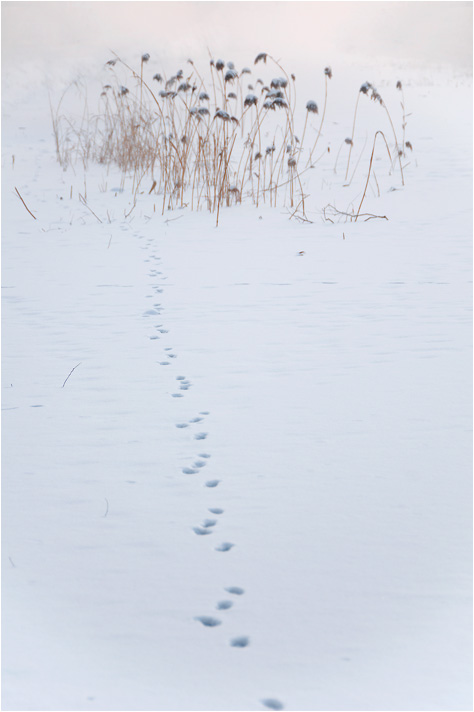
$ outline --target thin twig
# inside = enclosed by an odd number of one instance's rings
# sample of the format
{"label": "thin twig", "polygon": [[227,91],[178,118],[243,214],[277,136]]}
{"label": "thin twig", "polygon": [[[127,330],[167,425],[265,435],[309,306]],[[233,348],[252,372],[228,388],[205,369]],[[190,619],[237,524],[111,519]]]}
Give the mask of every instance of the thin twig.
{"label": "thin twig", "polygon": [[103,222],[96,214],[88,205],[85,199],[82,195],[83,194],[79,194],[79,198],[82,203],[94,216],[101,224]]}
{"label": "thin twig", "polygon": [[105,498],[106,506],[106,510],[104,515],[103,516],[104,518],[108,516],[107,515],[109,510],[109,503],[107,499],[108,498]]}
{"label": "thin twig", "polygon": [[323,210],[324,219],[327,221],[333,222],[328,216],[327,218],[325,211],[329,208],[334,211],[334,214],[338,215],[345,216],[356,219],[360,217],[366,217],[366,221],[375,218],[384,219],[388,220],[388,216],[383,216],[367,213],[350,213],[343,211],[339,210],[329,203]]}
{"label": "thin twig", "polygon": [[21,195],[20,194],[17,188],[15,186],[15,190],[17,194],[24,206],[27,211],[35,220],[37,219],[35,215],[30,211]]}
{"label": "thin twig", "polygon": [[74,371],[82,362],[81,362],[75,366],[70,372],[64,382],[62,386],[63,389],[65,385],[68,380]]}

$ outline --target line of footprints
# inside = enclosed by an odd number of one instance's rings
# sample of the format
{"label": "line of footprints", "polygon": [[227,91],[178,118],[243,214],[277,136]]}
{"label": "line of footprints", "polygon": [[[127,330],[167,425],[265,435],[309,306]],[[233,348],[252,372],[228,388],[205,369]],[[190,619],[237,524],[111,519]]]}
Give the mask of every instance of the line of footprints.
{"label": "line of footprints", "polygon": [[[218,517],[225,512],[221,507],[209,507],[208,511],[212,516],[203,520],[199,526],[192,527],[192,531],[199,537],[209,536],[213,533],[218,522]],[[238,586],[230,586],[223,589],[231,596],[218,601],[216,605],[216,610],[224,612],[232,608],[236,600],[245,593],[244,589]],[[183,467],[181,472],[185,475],[196,475],[206,466],[211,456],[208,452],[200,452],[191,466]],[[184,393],[192,387],[192,383],[183,375],[176,375],[176,392],[171,393],[172,398],[184,398]],[[185,422],[176,423],[177,429],[185,429],[201,423],[210,412],[201,410],[198,415]],[[196,621],[208,628],[213,628],[222,624],[222,619],[209,615],[195,616]],[[166,360],[158,361],[159,366],[170,366],[177,357],[171,346],[163,348]],[[249,646],[251,639],[247,636],[239,636],[230,639],[230,646],[237,648],[245,648]],[[283,710],[284,706],[278,699],[266,698],[260,701],[266,708],[274,710]],[[154,303],[152,308],[143,313],[145,317],[153,317],[161,315],[162,307],[160,303]],[[159,340],[169,332],[162,324],[158,324],[154,326],[157,333],[149,338],[153,340]],[[231,542],[223,541],[215,547],[215,551],[220,553],[230,551],[235,545]],[[204,484],[205,488],[213,489],[217,488],[222,480],[216,479],[207,479]],[[162,280],[166,279],[159,270],[151,269],[148,275],[155,280]],[[199,442],[207,439],[207,432],[196,432],[193,439]],[[163,284],[151,284],[152,288],[158,294],[163,292]],[[149,257],[159,263],[161,259],[153,255]]]}

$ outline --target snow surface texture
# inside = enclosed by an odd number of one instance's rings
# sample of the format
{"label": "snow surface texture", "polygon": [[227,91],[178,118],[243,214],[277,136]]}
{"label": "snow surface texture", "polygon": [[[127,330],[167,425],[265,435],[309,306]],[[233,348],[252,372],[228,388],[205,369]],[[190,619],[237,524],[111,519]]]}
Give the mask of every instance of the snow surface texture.
{"label": "snow surface texture", "polygon": [[[416,151],[402,191],[395,171],[393,187],[370,204],[390,220],[330,225],[316,212],[335,197],[330,169],[309,202],[313,224],[297,224],[281,211],[243,205],[223,210],[219,229],[209,213],[153,213],[154,198],[146,193],[128,219],[131,193],[115,191],[121,180],[99,168],[62,173],[57,166],[44,97],[5,106],[3,160],[3,708],[13,710],[446,710],[471,708],[471,479],[470,475],[471,335],[471,89],[469,81],[439,83],[413,78],[404,93],[412,114],[409,137]],[[342,138],[351,131],[354,91],[342,119]],[[84,191],[99,221],[77,198]],[[14,192],[16,186],[37,220],[29,215]]]}

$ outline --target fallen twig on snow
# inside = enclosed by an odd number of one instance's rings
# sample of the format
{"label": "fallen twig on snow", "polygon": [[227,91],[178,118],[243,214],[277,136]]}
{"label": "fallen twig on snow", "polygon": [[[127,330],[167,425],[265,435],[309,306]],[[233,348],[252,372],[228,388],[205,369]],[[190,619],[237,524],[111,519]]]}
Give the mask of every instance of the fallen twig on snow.
{"label": "fallen twig on snow", "polygon": [[365,221],[376,218],[380,219],[384,219],[388,220],[388,216],[384,216],[367,213],[350,213],[343,211],[338,210],[334,205],[328,204],[323,210],[324,220],[333,223],[335,221],[326,215],[326,210],[330,209],[330,210],[334,212],[330,213],[332,217],[339,216],[343,216],[356,220],[361,217],[365,217]]}
{"label": "fallen twig on snow", "polygon": [[35,220],[37,219],[35,215],[30,211],[21,195],[16,187],[15,186],[15,190],[17,194],[24,206],[27,211]]}
{"label": "fallen twig on snow", "polygon": [[67,381],[74,371],[82,362],[81,362],[75,366],[70,372],[64,382],[62,386],[63,389]]}

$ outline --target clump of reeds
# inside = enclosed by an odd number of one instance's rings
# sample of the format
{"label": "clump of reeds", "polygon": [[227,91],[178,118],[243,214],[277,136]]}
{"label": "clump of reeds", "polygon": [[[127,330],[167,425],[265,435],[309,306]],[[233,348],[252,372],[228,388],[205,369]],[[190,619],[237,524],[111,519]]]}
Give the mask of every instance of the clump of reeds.
{"label": "clump of reeds", "polygon": [[[52,115],[58,160],[64,169],[79,158],[86,167],[89,162],[118,166],[124,175],[131,176],[135,198],[142,182],[149,177],[152,192],[160,197],[162,212],[186,205],[195,210],[205,208],[215,213],[217,224],[221,208],[250,200],[257,206],[264,201],[271,206],[288,205],[292,215],[306,219],[303,174],[315,165],[313,155],[322,135],[328,98],[328,82],[333,76],[329,65],[324,70],[325,87],[323,109],[312,145],[305,147],[309,127],[319,115],[318,104],[312,99],[306,101],[303,122],[296,114],[296,75],[288,73],[280,63],[268,53],[262,52],[255,57],[252,70],[247,67],[238,70],[233,62],[210,58],[207,75],[200,72],[191,58],[186,62],[186,71],[179,69],[169,77],[164,71],[157,72],[149,53],[142,54],[138,71],[117,56],[104,64],[109,76],[100,93],[97,110],[91,114],[85,101],[83,115],[77,123],[60,113],[61,101]],[[350,145],[345,179],[348,175],[360,95],[372,91],[372,98],[384,107],[393,130],[399,161],[400,151],[388,109],[372,85],[364,83],[358,94],[351,136],[340,145]],[[411,148],[403,133],[403,147]],[[302,125],[301,140],[297,134],[297,125]],[[301,156],[305,157],[304,169],[299,168]],[[263,69],[263,78],[253,73]]]}

